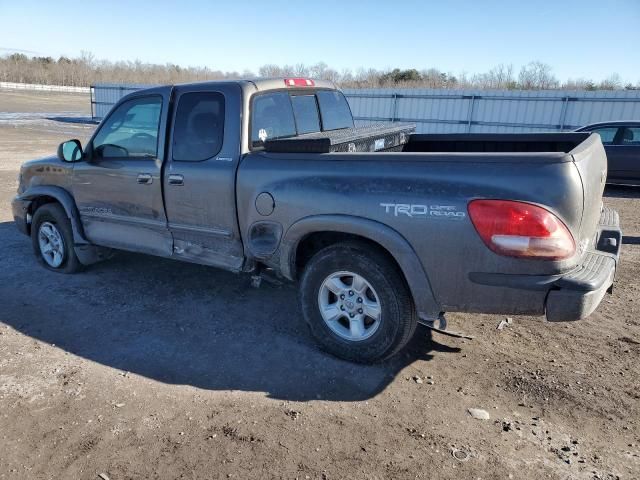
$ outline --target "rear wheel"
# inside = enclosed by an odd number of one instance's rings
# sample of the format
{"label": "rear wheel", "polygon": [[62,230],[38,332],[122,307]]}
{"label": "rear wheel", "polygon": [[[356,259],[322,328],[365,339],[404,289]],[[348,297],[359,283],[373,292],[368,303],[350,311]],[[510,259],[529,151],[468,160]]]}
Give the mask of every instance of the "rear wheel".
{"label": "rear wheel", "polygon": [[82,266],[77,257],[74,250],[73,236],[70,222],[63,208],[59,204],[51,203],[44,205],[37,209],[33,217],[31,235],[34,252],[41,264],[50,270],[65,273],[73,273],[81,270]]}
{"label": "rear wheel", "polygon": [[323,349],[343,359],[363,363],[369,363],[389,357],[405,346],[413,334],[417,324],[415,309],[404,278],[397,266],[387,255],[364,243],[346,242],[324,248],[314,255],[305,267],[300,283],[300,300],[303,314],[313,334]]}

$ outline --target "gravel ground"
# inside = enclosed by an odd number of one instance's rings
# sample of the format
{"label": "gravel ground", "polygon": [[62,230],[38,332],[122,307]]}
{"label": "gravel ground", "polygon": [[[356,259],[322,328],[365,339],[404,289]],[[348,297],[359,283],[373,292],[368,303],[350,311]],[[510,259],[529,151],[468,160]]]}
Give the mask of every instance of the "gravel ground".
{"label": "gravel ground", "polygon": [[[294,285],[251,287],[247,277],[195,265],[123,253],[76,276],[49,273],[35,262],[28,237],[20,236],[12,222],[9,202],[15,191],[18,165],[24,160],[53,152],[60,141],[72,137],[85,140],[93,126],[67,120],[88,115],[87,96],[0,91],[0,314],[0,479],[99,478],[269,478],[332,479],[495,478],[628,479],[640,477],[640,393],[639,386],[640,320],[640,189],[608,188],[605,203],[620,211],[625,238],[615,290],[589,319],[572,324],[547,324],[539,318],[517,317],[502,330],[495,329],[505,316],[449,314],[450,327],[474,335],[474,341],[447,337],[420,328],[408,349],[387,363],[363,367],[340,361],[317,351],[298,311]],[[469,408],[485,409],[489,420],[472,418]]]}

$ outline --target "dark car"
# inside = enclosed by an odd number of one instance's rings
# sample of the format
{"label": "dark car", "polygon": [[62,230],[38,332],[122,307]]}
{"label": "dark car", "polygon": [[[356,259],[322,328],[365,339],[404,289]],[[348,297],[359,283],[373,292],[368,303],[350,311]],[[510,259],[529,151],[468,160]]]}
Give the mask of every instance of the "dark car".
{"label": "dark car", "polygon": [[580,132],[594,132],[598,133],[605,148],[608,160],[608,169],[607,184],[640,185],[640,121],[616,121],[599,123],[588,125],[576,130]]}

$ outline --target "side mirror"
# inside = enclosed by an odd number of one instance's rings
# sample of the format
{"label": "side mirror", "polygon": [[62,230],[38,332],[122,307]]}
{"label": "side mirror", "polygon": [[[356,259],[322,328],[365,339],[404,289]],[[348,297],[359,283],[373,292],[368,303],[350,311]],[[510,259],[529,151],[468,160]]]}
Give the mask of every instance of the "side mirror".
{"label": "side mirror", "polygon": [[83,156],[83,152],[81,143],[78,139],[74,139],[61,143],[58,147],[57,156],[61,161],[68,162],[73,162],[81,160]]}

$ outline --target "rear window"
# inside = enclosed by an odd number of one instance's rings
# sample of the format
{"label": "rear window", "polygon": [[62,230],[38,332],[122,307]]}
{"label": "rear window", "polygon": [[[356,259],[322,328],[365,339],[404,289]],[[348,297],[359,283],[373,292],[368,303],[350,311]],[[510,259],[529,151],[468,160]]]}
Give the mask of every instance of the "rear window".
{"label": "rear window", "polygon": [[331,130],[347,128],[353,128],[354,124],[351,112],[348,104],[344,95],[336,91],[317,91],[317,97],[322,117],[324,130]]}
{"label": "rear window", "polygon": [[252,146],[259,146],[266,140],[294,136],[296,135],[296,127],[290,99],[287,91],[256,96],[253,102],[252,114],[251,137]]}
{"label": "rear window", "polygon": [[315,95],[297,95],[291,97],[298,134],[316,132],[320,131],[320,120]]}
{"label": "rear window", "polygon": [[251,118],[251,147],[261,147],[266,140],[289,137],[302,134],[353,127],[354,125],[348,104],[343,94],[337,91],[316,91],[309,94],[298,92],[274,92],[255,96],[252,103]]}

